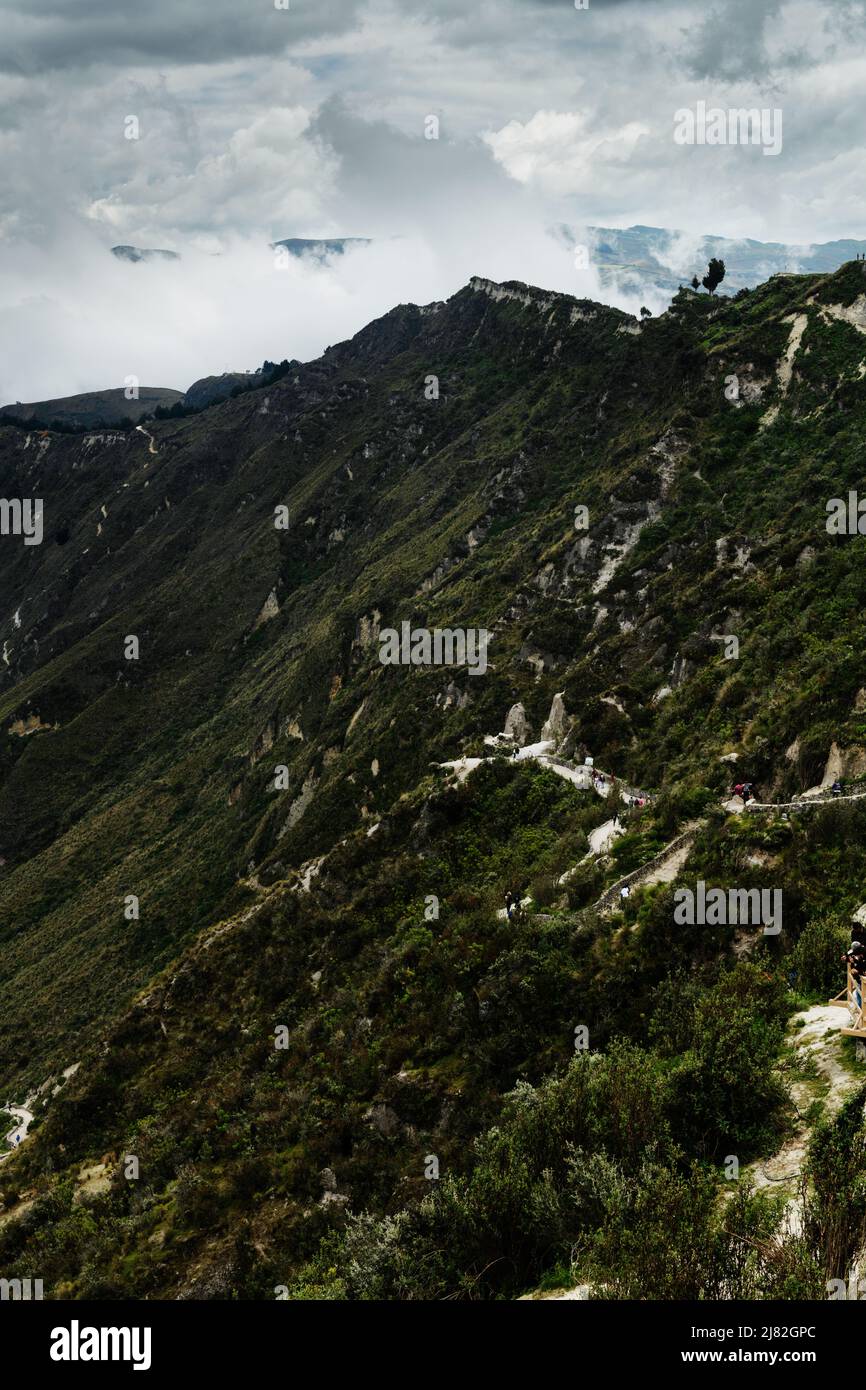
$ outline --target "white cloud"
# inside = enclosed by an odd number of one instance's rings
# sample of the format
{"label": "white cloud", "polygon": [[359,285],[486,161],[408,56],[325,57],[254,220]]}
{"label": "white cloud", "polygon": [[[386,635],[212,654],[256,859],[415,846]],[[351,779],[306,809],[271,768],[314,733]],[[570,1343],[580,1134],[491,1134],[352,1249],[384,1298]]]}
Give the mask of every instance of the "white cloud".
{"label": "white cloud", "polygon": [[153,173],[146,165],[139,167],[112,193],[90,204],[86,215],[118,232],[121,228],[135,229],[139,235],[160,237],[160,227],[167,229],[172,242],[205,228],[211,233],[239,234],[270,224],[276,237],[284,227],[305,224],[320,215],[334,182],[340,161],[320,140],[307,138],[311,113],[301,107],[269,109],[232,134],[225,148],[201,158],[189,172],[170,168]]}
{"label": "white cloud", "polygon": [[[418,301],[452,292],[474,272],[593,294],[592,281],[577,286],[570,255],[543,233],[552,224],[681,227],[693,239],[715,234],[805,243],[864,233],[866,185],[860,114],[866,70],[866,29],[863,0],[717,0],[700,8],[681,0],[596,0],[582,13],[565,0],[441,0],[433,9],[417,0],[320,0],[280,12],[224,0],[149,0],[133,26],[111,0],[79,0],[73,24],[67,0],[0,0],[8,42],[0,56],[0,244],[0,302],[14,317],[14,350],[0,348],[0,390],[40,396],[74,389],[146,347],[153,384],[174,384],[213,368],[212,356],[232,366],[317,351],[320,338],[347,334],[400,298]],[[677,148],[672,139],[674,111],[702,99],[715,106],[782,106],[785,149],[775,161],[750,148]],[[290,236],[369,235],[378,245],[356,263],[370,286],[354,285],[355,259],[295,282],[291,313],[258,267],[269,240]],[[120,241],[181,250],[181,267],[116,266],[106,248]],[[440,141],[422,139],[426,114],[441,118]],[[123,139],[124,116],[140,116],[142,139]],[[251,275],[245,313],[240,286]]]}
{"label": "white cloud", "polygon": [[593,129],[588,116],[582,113],[539,110],[525,124],[513,119],[500,130],[486,133],[483,138],[510,176],[525,184],[535,184],[545,191],[560,195],[586,192],[593,182],[603,179],[610,167],[629,162],[641,137],[649,134],[649,127],[639,122],[630,122],[616,129]]}

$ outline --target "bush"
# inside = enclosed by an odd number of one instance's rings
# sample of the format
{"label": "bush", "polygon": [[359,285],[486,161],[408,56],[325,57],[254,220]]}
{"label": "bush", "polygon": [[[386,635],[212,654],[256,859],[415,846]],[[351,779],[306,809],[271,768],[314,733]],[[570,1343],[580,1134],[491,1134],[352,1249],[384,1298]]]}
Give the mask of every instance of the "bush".
{"label": "bush", "polygon": [[844,953],[848,944],[848,927],[830,914],[811,919],[805,926],[791,954],[790,961],[792,967],[797,973],[797,988],[827,995],[836,994],[845,984],[845,967],[840,958]]}
{"label": "bush", "polygon": [[721,1149],[741,1155],[764,1147],[775,1135],[788,1096],[774,1068],[783,1035],[780,1021],[761,1016],[749,1002],[738,998],[734,989],[719,987],[704,993],[694,1008],[692,1045],[671,1073],[672,1120],[676,1133],[698,1155],[716,1155]]}
{"label": "bush", "polygon": [[531,881],[529,893],[535,905],[542,908],[549,906],[561,896],[561,891],[557,883],[556,877],[550,874],[541,874]]}

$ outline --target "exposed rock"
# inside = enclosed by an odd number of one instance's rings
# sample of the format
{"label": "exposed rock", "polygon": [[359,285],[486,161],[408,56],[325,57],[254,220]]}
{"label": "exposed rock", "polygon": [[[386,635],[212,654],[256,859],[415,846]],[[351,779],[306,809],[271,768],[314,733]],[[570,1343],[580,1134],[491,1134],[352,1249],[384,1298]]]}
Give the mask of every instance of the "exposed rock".
{"label": "exposed rock", "polygon": [[528,742],[529,734],[529,729],[523,704],[518,702],[510,710],[506,718],[504,730],[504,736],[512,740],[522,746]]}
{"label": "exposed rock", "polygon": [[518,654],[518,660],[531,666],[535,674],[536,680],[540,679],[548,667],[552,669],[558,664],[552,654],[544,652],[537,648],[524,644]]}
{"label": "exposed rock", "polygon": [[541,740],[552,740],[558,744],[562,740],[571,724],[572,720],[567,714],[564,704],[564,693],[556,693],[553,698],[549,715],[541,730]]}
{"label": "exposed rock", "polygon": [[[784,353],[777,367],[777,382],[782,399],[787,395],[793,376],[794,362],[800,348],[802,338],[809,321],[807,313],[786,315],[781,322],[791,325],[788,342]],[[774,404],[761,418],[761,427],[765,428],[773,424],[779,413],[780,404]]]}
{"label": "exposed rock", "polygon": [[450,681],[444,692],[438,692],[435,703],[443,709],[451,708],[464,709],[472,703],[472,698],[468,691],[461,691],[454,681]]}
{"label": "exposed rock", "polygon": [[812,567],[815,562],[817,553],[815,547],[811,545],[807,545],[799,554],[796,561],[796,565],[798,572],[803,573]]}
{"label": "exposed rock", "polygon": [[397,1131],[399,1127],[399,1119],[395,1111],[390,1107],[382,1103],[375,1103],[364,1113],[363,1120],[385,1137],[392,1137]]}
{"label": "exposed rock", "polygon": [[10,735],[26,736],[35,732],[57,729],[61,726],[57,724],[44,723],[36,712],[23,717],[19,717],[11,722],[7,731]]}
{"label": "exposed rock", "polygon": [[276,590],[272,588],[261,609],[258,614],[253,626],[253,631],[257,630],[258,628],[278,615],[280,610],[276,594]]}
{"label": "exposed rock", "polygon": [[370,615],[362,615],[357,624],[354,642],[355,647],[365,651],[373,643],[378,640],[382,615],[375,607]]}
{"label": "exposed rock", "polygon": [[858,777],[866,773],[866,749],[856,746],[846,749],[840,749],[834,740],[831,747],[821,784],[822,789],[828,787],[837,779],[844,778]]}
{"label": "exposed rock", "polygon": [[754,571],[754,566],[750,564],[751,547],[745,542],[736,540],[730,536],[718,537],[715,543],[716,551],[716,567],[720,568],[730,562],[737,569],[741,571]]}
{"label": "exposed rock", "polygon": [[366,710],[369,701],[366,697],[352,716],[347,727],[345,738],[347,743],[356,725]]}
{"label": "exposed rock", "polygon": [[293,802],[290,808],[287,820],[278,833],[278,838],[282,837],[286,832],[297,824],[305,813],[315,794],[319,779],[314,770],[310,769],[302,785],[300,794]]}
{"label": "exposed rock", "polygon": [[271,718],[258,737],[249,755],[249,762],[252,767],[273,747],[276,731],[275,720]]}
{"label": "exposed rock", "polygon": [[101,1162],[81,1169],[76,1179],[76,1186],[72,1199],[74,1204],[78,1204],[86,1199],[101,1196],[108,1192],[111,1186],[111,1180],[106,1170],[106,1164]]}

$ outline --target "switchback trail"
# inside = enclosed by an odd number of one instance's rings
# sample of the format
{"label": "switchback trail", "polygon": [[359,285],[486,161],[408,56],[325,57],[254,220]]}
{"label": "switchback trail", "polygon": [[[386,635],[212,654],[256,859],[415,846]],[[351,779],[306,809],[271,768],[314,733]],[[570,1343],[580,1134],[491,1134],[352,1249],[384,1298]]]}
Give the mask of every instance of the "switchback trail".
{"label": "switchback trail", "polygon": [[154,444],[154,437],[150,434],[140,425],[136,425],[135,430],[141,433],[148,439],[148,450],[151,455],[156,455],[158,452]]}
{"label": "switchback trail", "polygon": [[21,1143],[26,1139],[29,1127],[34,1118],[33,1113],[27,1107],[11,1105],[7,1107],[8,1112],[18,1117],[18,1123],[8,1131],[5,1137],[12,1147],[7,1152],[0,1155],[0,1163],[19,1147],[18,1137]]}

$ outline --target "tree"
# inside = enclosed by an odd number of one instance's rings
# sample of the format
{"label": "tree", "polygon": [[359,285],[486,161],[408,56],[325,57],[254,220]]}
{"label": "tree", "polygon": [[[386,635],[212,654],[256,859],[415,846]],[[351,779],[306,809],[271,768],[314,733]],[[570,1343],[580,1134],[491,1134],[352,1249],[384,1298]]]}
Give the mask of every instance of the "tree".
{"label": "tree", "polygon": [[642,319],[646,319],[652,316],[651,312],[646,306],[642,306],[640,310],[640,314]]}
{"label": "tree", "polygon": [[723,261],[717,258],[711,258],[708,265],[708,270],[702,281],[703,286],[708,290],[710,294],[714,293],[716,288],[725,277],[725,265]]}
{"label": "tree", "polygon": [[691,282],[693,289],[698,290],[700,286],[699,278],[695,275]]}

